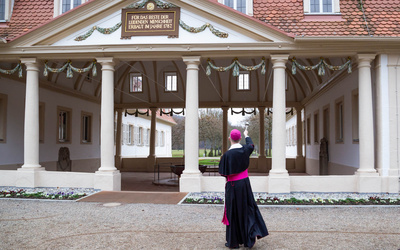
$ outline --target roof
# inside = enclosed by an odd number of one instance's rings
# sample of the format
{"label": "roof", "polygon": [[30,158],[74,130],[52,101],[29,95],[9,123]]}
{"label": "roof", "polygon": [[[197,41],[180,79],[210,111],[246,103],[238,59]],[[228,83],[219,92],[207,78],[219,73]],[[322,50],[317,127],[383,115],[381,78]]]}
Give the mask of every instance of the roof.
{"label": "roof", "polygon": [[20,0],[18,1],[14,1],[14,6],[12,14],[10,21],[0,26],[0,37],[6,38],[7,41],[12,41],[17,37],[34,29],[46,22],[53,19],[54,7],[54,0],[37,0],[33,1],[27,0]]}
{"label": "roof", "polygon": [[340,1],[340,15],[304,15],[303,0],[254,0],[253,12],[255,17],[286,32],[295,34],[297,36],[357,36],[400,37],[400,0],[369,0],[363,2],[365,17],[358,1]]}
{"label": "roof", "polygon": [[[296,36],[315,37],[332,37],[355,36],[361,37],[365,36],[384,37],[400,37],[400,0],[369,0],[363,2],[365,17],[358,1],[340,0],[340,15],[326,15],[320,16],[304,14],[303,0],[253,0],[254,4],[253,8],[254,18],[266,23],[267,25],[287,34],[295,34]],[[5,38],[9,42],[55,19],[53,16],[54,0],[20,0],[15,2],[11,20],[7,23],[0,24],[0,37]],[[83,5],[61,15],[67,15]],[[215,0],[208,0],[213,3],[220,4]],[[88,2],[93,2],[97,0],[92,0]],[[231,10],[237,14],[237,11]]]}

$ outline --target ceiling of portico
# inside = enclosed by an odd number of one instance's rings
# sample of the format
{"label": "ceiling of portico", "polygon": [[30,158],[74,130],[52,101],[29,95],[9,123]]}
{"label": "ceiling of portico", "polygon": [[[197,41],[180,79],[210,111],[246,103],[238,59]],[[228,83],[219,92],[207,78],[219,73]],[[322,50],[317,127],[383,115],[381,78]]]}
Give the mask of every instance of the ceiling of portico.
{"label": "ceiling of portico", "polygon": [[[181,60],[160,61],[144,60],[126,60],[117,62],[115,67],[114,80],[114,96],[116,108],[138,108],[161,107],[166,108],[185,107],[186,93],[186,64]],[[237,77],[232,75],[232,70],[224,72],[218,72],[212,69],[210,77],[206,75],[207,59],[202,59],[199,68],[199,97],[200,107],[244,107],[271,106],[273,98],[273,72],[271,60],[266,58],[266,75],[261,74],[261,69],[250,72],[250,91],[241,91],[236,89]],[[319,76],[317,70],[305,71],[298,69],[294,76],[291,71],[292,63],[290,59],[286,64],[286,99],[288,107],[295,106],[319,92],[323,88],[348,76],[346,69],[339,71],[332,71],[327,68],[325,76]],[[40,73],[40,83],[42,87],[76,97],[100,103],[101,89],[101,66],[97,64],[98,76],[93,76],[91,71],[80,74],[75,72],[72,78],[66,78],[66,71],[59,73],[49,73],[47,77]],[[178,77],[178,92],[164,92],[164,72],[176,72]],[[140,73],[143,77],[143,93],[130,93],[129,86],[131,73]],[[250,57],[248,58],[239,58],[240,64],[251,66],[261,63],[262,57]],[[217,66],[229,66],[235,58],[210,58],[212,63]],[[314,65],[319,62],[320,58],[296,58],[297,62],[303,65]],[[332,65],[341,65],[346,62],[347,58],[327,58],[327,62]],[[73,61],[74,67],[81,68],[89,66],[92,61]],[[64,65],[65,61],[48,61],[48,67],[59,68]],[[9,68],[13,65],[1,64],[1,68]],[[45,69],[41,66],[40,71]]]}

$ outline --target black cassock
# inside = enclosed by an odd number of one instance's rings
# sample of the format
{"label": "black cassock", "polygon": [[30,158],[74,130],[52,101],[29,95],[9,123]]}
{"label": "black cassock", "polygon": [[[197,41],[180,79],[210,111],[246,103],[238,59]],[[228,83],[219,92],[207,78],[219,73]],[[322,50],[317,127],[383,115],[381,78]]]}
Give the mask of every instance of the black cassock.
{"label": "black cassock", "polygon": [[[235,181],[227,181],[225,188],[225,201],[226,217],[229,223],[226,227],[226,236],[227,246],[233,248],[238,247],[241,243],[246,247],[253,247],[257,238],[258,239],[268,235],[268,231],[261,214],[255,201],[249,180],[249,177]],[[246,137],[246,144],[241,148],[233,148],[229,150],[223,155],[219,164],[219,173],[226,177],[233,174],[238,174],[246,170],[249,165],[249,158],[254,149],[253,143],[250,137]]]}

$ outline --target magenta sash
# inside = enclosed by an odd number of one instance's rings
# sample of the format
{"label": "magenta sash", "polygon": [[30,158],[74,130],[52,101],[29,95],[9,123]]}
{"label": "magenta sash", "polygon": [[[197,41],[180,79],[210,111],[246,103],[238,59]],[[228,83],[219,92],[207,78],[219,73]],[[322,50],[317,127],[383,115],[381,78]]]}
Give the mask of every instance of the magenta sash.
{"label": "magenta sash", "polygon": [[[238,174],[234,174],[230,175],[227,176],[227,181],[230,182],[240,180],[248,177],[248,171],[246,168],[246,170]],[[229,222],[226,213],[226,204],[224,207],[224,213],[223,217],[222,222],[224,225],[229,225]],[[233,185],[232,183],[231,185]]]}

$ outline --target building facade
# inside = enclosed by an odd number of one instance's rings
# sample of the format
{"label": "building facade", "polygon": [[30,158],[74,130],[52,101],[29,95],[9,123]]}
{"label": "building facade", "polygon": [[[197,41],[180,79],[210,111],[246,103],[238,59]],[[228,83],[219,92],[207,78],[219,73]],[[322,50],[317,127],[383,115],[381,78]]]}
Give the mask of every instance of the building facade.
{"label": "building facade", "polygon": [[[0,185],[15,186],[83,186],[111,190],[121,189],[121,171],[137,169],[151,171],[156,163],[173,160],[169,157],[157,157],[157,110],[185,108],[185,144],[184,171],[180,179],[180,191],[222,191],[224,186],[223,177],[203,176],[198,169],[198,108],[221,108],[224,114],[223,131],[223,152],[228,149],[228,108],[255,108],[262,118],[269,108],[273,113],[272,136],[272,159],[265,157],[264,141],[260,141],[260,156],[251,159],[251,169],[266,175],[250,177],[254,191],[284,193],[296,191],[333,192],[399,192],[399,139],[398,95],[400,53],[400,12],[391,6],[398,5],[397,1],[248,0],[244,1],[211,0],[127,1],[118,0],[66,1],[17,1],[7,0],[0,9],[0,63],[1,166]],[[136,135],[149,144],[149,153],[140,153],[143,157],[133,160],[124,158],[125,138],[135,138],[135,127],[122,126],[124,110],[150,110],[150,125]],[[54,171],[45,167],[65,144],[74,160],[92,166],[90,173],[74,169],[70,172]],[[329,157],[327,175],[321,175],[319,168],[320,141],[323,137],[327,139]],[[299,116],[286,132],[286,108],[293,108]],[[265,139],[264,120],[260,119],[260,138]],[[294,148],[290,158],[286,158],[288,142]],[[305,173],[301,177],[289,173]]]}

